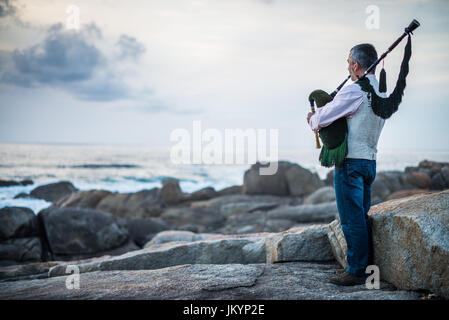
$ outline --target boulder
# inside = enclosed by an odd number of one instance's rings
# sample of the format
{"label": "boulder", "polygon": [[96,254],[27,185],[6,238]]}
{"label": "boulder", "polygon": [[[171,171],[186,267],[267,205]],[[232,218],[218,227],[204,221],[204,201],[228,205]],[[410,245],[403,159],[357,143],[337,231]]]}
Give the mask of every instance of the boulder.
{"label": "boulder", "polygon": [[320,188],[304,199],[304,204],[316,204],[330,202],[336,201],[336,198],[334,188],[330,186],[325,186],[327,187],[322,187]]}
{"label": "boulder", "polygon": [[53,206],[39,212],[40,219],[42,219],[51,252],[56,255],[73,255],[90,254],[118,247],[123,244],[128,240],[128,231],[122,226],[118,224],[114,216],[109,213],[97,210],[77,208],[58,208]]}
{"label": "boulder", "polygon": [[[379,267],[381,279],[388,281],[400,289],[409,290],[428,290],[442,297],[449,298],[449,189],[441,192],[426,194],[420,194],[404,198],[388,201],[371,207],[369,214],[373,226],[374,263]],[[344,261],[346,253],[344,237],[335,236],[341,233],[341,228],[336,221],[334,225],[331,244],[336,251],[338,261]]]}
{"label": "boulder", "polygon": [[34,189],[30,192],[30,196],[52,202],[54,202],[70,194],[78,191],[78,189],[74,187],[72,183],[68,181],[59,181],[61,182],[53,183],[49,184],[40,186]]}
{"label": "boulder", "polygon": [[1,239],[5,240],[10,238],[27,237],[39,236],[39,229],[38,220],[36,216],[32,210],[28,208],[22,207],[5,207],[0,210],[0,241]]}
{"label": "boulder", "polygon": [[88,208],[95,209],[100,201],[107,196],[114,194],[110,191],[102,190],[89,190],[87,191],[79,191],[62,198],[55,202],[55,205],[62,207]]}
{"label": "boulder", "polygon": [[[97,271],[124,270],[158,269],[176,265],[189,264],[217,264],[240,263],[244,264],[253,263],[264,263],[266,254],[265,251],[265,238],[261,237],[245,237],[237,238],[232,238],[203,240],[192,242],[171,242],[159,244],[154,244],[144,249],[129,252],[120,256],[106,258],[91,262],[74,264],[79,268],[80,273]],[[66,264],[61,264],[51,268],[49,272],[49,277],[65,275]]]}
{"label": "boulder", "polygon": [[262,168],[268,167],[268,165],[263,165],[259,162],[257,162],[250,167],[250,169],[245,172],[244,176],[244,180],[242,192],[245,194],[260,194],[283,195],[288,195],[290,194],[287,180],[285,174],[286,170],[292,165],[288,162],[284,161],[279,161],[277,164],[277,169],[276,173],[270,175],[266,175],[260,174],[261,167]]}
{"label": "boulder", "polygon": [[442,174],[439,172],[433,176],[431,180],[431,184],[430,189],[433,190],[442,190],[448,187],[449,187],[449,186],[447,186]]}
{"label": "boulder", "polygon": [[335,169],[332,169],[327,173],[326,178],[324,181],[324,182],[326,186],[330,186],[333,187],[334,185],[334,179]]}
{"label": "boulder", "polygon": [[179,180],[170,178],[171,179],[166,179],[162,180],[162,186],[161,188],[158,192],[159,195],[163,200],[166,204],[171,205],[176,204],[182,201],[184,195],[179,185]]}
{"label": "boulder", "polygon": [[312,205],[307,204],[303,205],[293,206],[285,206],[274,209],[267,212],[267,217],[271,219],[287,219],[292,220],[298,222],[329,222],[335,219],[335,217],[338,213],[336,201],[332,201],[334,202],[330,202]]}
{"label": "boulder", "polygon": [[159,218],[137,218],[133,219],[127,219],[123,222],[127,229],[131,239],[139,246],[142,247],[149,241],[157,234],[165,230],[170,229],[170,225],[163,220]]}
{"label": "boulder", "polygon": [[41,241],[39,237],[29,237],[27,238],[14,238],[6,240],[0,242],[0,259],[3,264],[15,264],[18,262],[22,263],[23,262],[40,261],[42,254],[42,246]]}
{"label": "boulder", "polygon": [[407,175],[407,179],[409,183],[417,187],[422,189],[426,189],[430,187],[431,183],[431,178],[426,173],[418,171],[414,171]]}
{"label": "boulder", "polygon": [[445,182],[446,187],[449,188],[449,166],[446,166],[442,168],[440,172]]}
{"label": "boulder", "polygon": [[288,185],[289,190],[289,194],[293,196],[305,196],[312,193],[318,189],[324,186],[324,182],[320,179],[317,173],[313,173],[297,164],[292,164],[287,170],[285,174]]}
{"label": "boulder", "polygon": [[157,187],[149,190],[143,190],[133,193],[123,193],[111,192],[103,190],[97,190],[81,191],[66,197],[56,202],[56,206],[63,207],[86,208],[99,210],[108,212],[120,217],[129,218],[139,218],[156,217],[160,215],[166,205],[160,196]]}
{"label": "boulder", "polygon": [[267,263],[294,261],[328,261],[335,260],[327,236],[329,229],[328,225],[312,225],[314,226],[294,228],[278,233],[276,233],[266,238],[266,251],[267,255],[266,259]]}

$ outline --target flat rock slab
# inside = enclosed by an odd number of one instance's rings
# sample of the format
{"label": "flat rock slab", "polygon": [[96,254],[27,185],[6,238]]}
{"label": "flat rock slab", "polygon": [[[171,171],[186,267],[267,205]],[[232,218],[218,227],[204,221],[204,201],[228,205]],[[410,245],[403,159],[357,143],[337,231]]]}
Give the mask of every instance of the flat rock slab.
{"label": "flat rock slab", "polygon": [[290,300],[317,299],[337,299],[342,300],[353,299],[388,300],[393,299],[419,300],[421,295],[415,292],[395,290],[391,285],[382,282],[379,290],[369,290],[363,285],[348,287],[342,287],[329,283],[328,279],[338,267],[337,263],[322,263],[291,262],[276,264],[188,264],[153,270],[115,271],[99,271],[80,274],[80,289],[67,289],[66,284],[67,276],[25,281],[13,281],[0,283],[0,299],[162,299],[166,300],[179,299],[282,299]]}

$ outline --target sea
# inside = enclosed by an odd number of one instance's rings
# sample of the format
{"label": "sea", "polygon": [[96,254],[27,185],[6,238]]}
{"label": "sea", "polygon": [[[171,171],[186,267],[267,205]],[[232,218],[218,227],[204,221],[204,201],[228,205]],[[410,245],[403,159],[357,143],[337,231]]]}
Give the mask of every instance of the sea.
{"label": "sea", "polygon": [[[35,184],[23,186],[0,187],[0,208],[8,206],[21,206],[30,208],[36,213],[52,204],[47,201],[27,198],[13,199],[18,193],[28,193],[38,186],[59,181],[71,181],[76,188],[82,190],[101,189],[116,192],[134,192],[161,186],[161,181],[168,177],[178,179],[182,190],[189,193],[205,187],[212,187],[218,190],[230,186],[243,184],[244,172],[249,169],[252,163],[222,164],[178,164],[172,161],[171,148],[140,146],[36,144],[24,144],[0,143],[0,180],[20,180],[31,179]],[[377,171],[397,170],[402,171],[409,166],[416,166],[423,160],[449,162],[449,150],[382,150],[377,153]],[[278,159],[297,163],[303,167],[319,175],[323,180],[331,169],[320,166],[318,159],[320,149],[310,148],[286,149],[278,150]]]}

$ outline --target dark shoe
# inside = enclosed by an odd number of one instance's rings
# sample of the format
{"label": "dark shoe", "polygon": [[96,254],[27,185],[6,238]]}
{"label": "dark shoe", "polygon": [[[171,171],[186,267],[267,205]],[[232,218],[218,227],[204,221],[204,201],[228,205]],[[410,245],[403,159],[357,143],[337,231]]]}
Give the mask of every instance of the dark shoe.
{"label": "dark shoe", "polygon": [[336,274],[336,275],[344,273],[346,269],[345,269],[341,268],[343,269],[338,269],[333,272]]}
{"label": "dark shoe", "polygon": [[330,278],[329,281],[334,284],[344,286],[349,286],[365,284],[366,278],[364,277],[357,277],[347,273],[348,272],[342,272],[333,277]]}

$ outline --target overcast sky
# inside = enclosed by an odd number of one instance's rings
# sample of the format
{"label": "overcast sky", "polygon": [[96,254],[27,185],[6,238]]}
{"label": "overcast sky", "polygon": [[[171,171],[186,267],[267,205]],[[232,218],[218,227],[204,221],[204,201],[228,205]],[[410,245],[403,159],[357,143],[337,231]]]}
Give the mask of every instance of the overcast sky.
{"label": "overcast sky", "polygon": [[[311,1],[287,0],[182,0],[136,1],[54,0],[11,1],[0,0],[0,142],[119,144],[170,146],[170,133],[177,128],[192,130],[192,121],[201,120],[203,129],[279,129],[279,147],[287,148],[314,147],[314,136],[305,120],[310,108],[307,98],[312,89],[321,89],[331,92],[347,75],[347,58],[350,47],[367,41],[376,47],[379,55],[391,45],[414,17],[421,23],[412,40],[412,57],[405,95],[397,113],[387,120],[379,141],[378,149],[449,149],[449,1]],[[389,93],[394,88],[405,44],[405,39],[385,60]],[[369,29],[365,24],[370,15],[365,11],[370,4],[379,7],[379,29]],[[79,8],[80,30],[67,29],[67,21],[73,16],[65,11],[72,4]]]}

